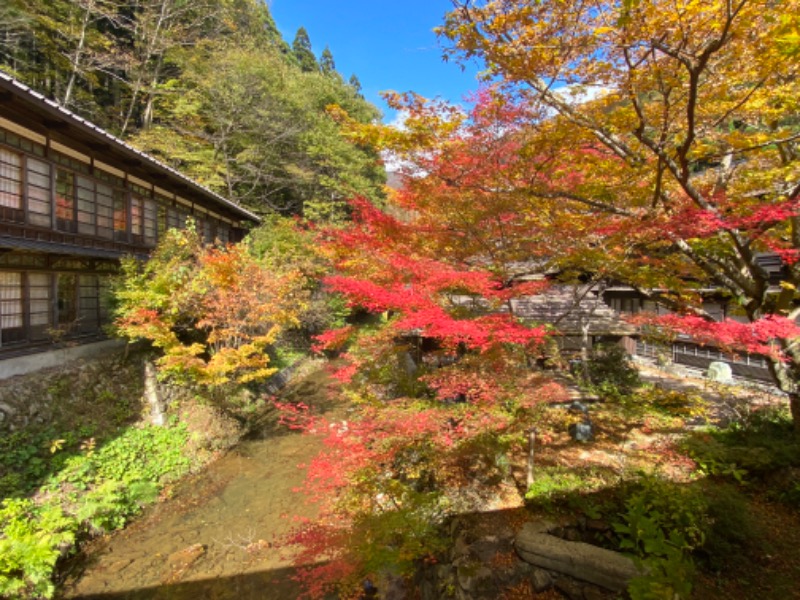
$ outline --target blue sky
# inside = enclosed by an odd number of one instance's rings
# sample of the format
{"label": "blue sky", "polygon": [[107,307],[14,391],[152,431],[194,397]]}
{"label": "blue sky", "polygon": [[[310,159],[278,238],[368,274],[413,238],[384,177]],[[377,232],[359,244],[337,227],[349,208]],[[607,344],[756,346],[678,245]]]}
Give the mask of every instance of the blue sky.
{"label": "blue sky", "polygon": [[359,77],[365,97],[383,110],[387,123],[395,117],[380,98],[379,91],[412,91],[429,98],[439,96],[454,102],[461,101],[464,95],[476,90],[478,86],[475,76],[479,69],[475,65],[463,71],[458,64],[443,62],[441,45],[432,30],[443,22],[443,16],[452,6],[449,0],[339,0],[267,0],[271,13],[284,38],[291,44],[298,28],[303,25],[308,32],[313,50],[318,57],[327,44],[330,48],[338,71],[347,79],[354,73]]}

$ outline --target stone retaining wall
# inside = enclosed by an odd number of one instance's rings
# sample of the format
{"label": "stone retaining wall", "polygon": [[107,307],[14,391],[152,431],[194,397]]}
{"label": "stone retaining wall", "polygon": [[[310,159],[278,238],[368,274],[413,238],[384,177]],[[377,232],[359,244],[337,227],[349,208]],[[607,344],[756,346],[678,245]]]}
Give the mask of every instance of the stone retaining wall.
{"label": "stone retaining wall", "polygon": [[112,413],[116,407],[122,420],[122,413],[128,415],[142,396],[143,376],[142,358],[137,354],[126,357],[123,349],[118,346],[111,350],[107,350],[102,357],[80,358],[63,361],[59,366],[41,369],[30,373],[17,375],[0,380],[0,432],[13,431],[32,426],[41,426],[56,420],[79,424],[81,414],[91,414],[100,406]]}
{"label": "stone retaining wall", "polygon": [[[538,594],[555,589],[561,597],[571,600],[615,600],[624,596],[628,582],[639,573],[630,559],[620,554],[578,541],[569,541],[550,534],[551,530],[563,529],[544,521],[528,522],[516,534],[507,526],[495,527],[491,533],[479,534],[456,518],[450,526],[454,542],[445,562],[427,565],[419,571],[413,586],[418,588],[421,600],[494,600],[505,597],[520,597],[524,593]],[[388,600],[402,600],[409,592],[397,581],[391,579],[383,584],[382,597]]]}

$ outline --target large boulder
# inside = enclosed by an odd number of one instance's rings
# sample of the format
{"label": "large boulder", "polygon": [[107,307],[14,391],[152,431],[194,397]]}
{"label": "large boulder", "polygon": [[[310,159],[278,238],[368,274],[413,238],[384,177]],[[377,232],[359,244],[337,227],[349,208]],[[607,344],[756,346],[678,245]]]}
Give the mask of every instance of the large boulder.
{"label": "large boulder", "polygon": [[729,384],[733,383],[733,376],[731,366],[727,363],[719,361],[714,361],[709,364],[707,374],[707,378],[711,381],[725,384]]}
{"label": "large boulder", "polygon": [[537,567],[560,573],[579,580],[585,581],[615,592],[621,592],[626,589],[630,580],[641,574],[631,559],[619,553],[581,542],[567,541],[549,534],[550,524],[530,522],[523,526],[516,538],[515,545],[516,551],[523,560]]}

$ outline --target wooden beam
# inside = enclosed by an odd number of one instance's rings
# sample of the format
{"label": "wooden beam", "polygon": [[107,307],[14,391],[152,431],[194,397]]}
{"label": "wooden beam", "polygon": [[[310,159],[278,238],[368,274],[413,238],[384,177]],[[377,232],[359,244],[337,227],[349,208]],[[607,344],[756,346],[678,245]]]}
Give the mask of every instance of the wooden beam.
{"label": "wooden beam", "polygon": [[63,130],[69,128],[69,124],[65,121],[61,120],[49,119],[44,119],[43,123],[48,129],[57,130]]}

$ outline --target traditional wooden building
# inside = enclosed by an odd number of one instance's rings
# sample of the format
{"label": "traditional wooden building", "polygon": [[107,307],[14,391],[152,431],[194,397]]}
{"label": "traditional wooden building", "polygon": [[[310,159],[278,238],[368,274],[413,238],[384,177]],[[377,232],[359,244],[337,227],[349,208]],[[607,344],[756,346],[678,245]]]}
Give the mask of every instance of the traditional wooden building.
{"label": "traditional wooden building", "polygon": [[[632,355],[669,364],[681,365],[704,371],[714,362],[723,362],[729,364],[733,375],[741,379],[770,383],[775,383],[765,356],[740,351],[735,353],[725,352],[713,345],[701,344],[688,335],[678,335],[671,344],[657,343],[637,335],[627,341],[626,348]],[[620,316],[631,315],[643,312],[658,314],[670,314],[670,310],[627,286],[609,286],[604,290],[602,297],[606,305]],[[713,320],[722,321],[728,319],[744,323],[749,322],[743,310],[715,288],[698,289],[703,298],[703,309]],[[785,269],[778,255],[764,253],[756,256],[757,263],[770,275],[770,293],[778,294]]]}
{"label": "traditional wooden building", "polygon": [[[680,365],[706,371],[712,362],[724,362],[729,364],[734,375],[741,379],[773,383],[765,356],[745,352],[727,353],[713,346],[700,344],[687,335],[679,335],[671,344],[654,343],[641,336],[638,329],[625,320],[626,316],[644,312],[668,315],[668,309],[629,286],[611,285],[596,287],[555,285],[542,294],[513,300],[514,314],[529,322],[551,324],[554,329],[554,338],[560,349],[569,355],[583,348],[591,348],[599,343],[619,343],[630,355],[662,363]],[[747,322],[740,309],[728,302],[713,289],[701,290],[705,299],[703,309],[715,320],[730,319]],[[770,273],[771,280],[777,291],[783,266],[777,256],[765,254],[758,257],[759,264]]]}
{"label": "traditional wooden building", "polygon": [[209,243],[239,241],[248,227],[258,222],[258,217],[136,149],[48,99],[0,71],[0,358],[52,349],[54,341],[90,342],[103,337],[103,326],[108,320],[107,288],[109,275],[116,271],[122,255],[147,256],[168,228],[184,227],[188,216],[194,219],[197,229]]}
{"label": "traditional wooden building", "polygon": [[554,338],[561,350],[567,353],[574,353],[582,349],[589,349],[599,344],[619,343],[630,351],[636,331],[635,327],[626,322],[606,304],[598,289],[590,285],[564,285],[554,284],[542,294],[515,299],[512,302],[515,316],[532,323],[542,323],[552,326]]}

